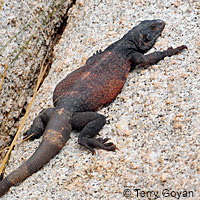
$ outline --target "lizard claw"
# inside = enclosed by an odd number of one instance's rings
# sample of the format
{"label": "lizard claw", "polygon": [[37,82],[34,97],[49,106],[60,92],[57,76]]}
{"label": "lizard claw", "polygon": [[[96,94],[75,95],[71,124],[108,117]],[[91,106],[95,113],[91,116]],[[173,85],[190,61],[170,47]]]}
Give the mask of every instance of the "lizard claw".
{"label": "lizard claw", "polygon": [[78,143],[82,146],[83,146],[89,150],[94,154],[95,154],[95,152],[94,148],[98,148],[103,149],[109,151],[114,151],[118,148],[111,142],[105,143],[110,139],[108,138],[93,138],[83,137],[79,137],[78,139]]}

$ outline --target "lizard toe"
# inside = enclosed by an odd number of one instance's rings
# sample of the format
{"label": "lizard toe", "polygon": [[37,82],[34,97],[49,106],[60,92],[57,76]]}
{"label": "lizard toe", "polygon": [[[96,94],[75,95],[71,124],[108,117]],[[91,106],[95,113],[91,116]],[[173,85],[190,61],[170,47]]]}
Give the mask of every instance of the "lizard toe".
{"label": "lizard toe", "polygon": [[101,138],[96,138],[97,141],[101,143],[105,143],[109,140],[111,139],[109,138],[103,138],[105,139]]}
{"label": "lizard toe", "polygon": [[176,48],[179,52],[180,52],[185,49],[187,49],[189,48],[185,45],[183,45]]}

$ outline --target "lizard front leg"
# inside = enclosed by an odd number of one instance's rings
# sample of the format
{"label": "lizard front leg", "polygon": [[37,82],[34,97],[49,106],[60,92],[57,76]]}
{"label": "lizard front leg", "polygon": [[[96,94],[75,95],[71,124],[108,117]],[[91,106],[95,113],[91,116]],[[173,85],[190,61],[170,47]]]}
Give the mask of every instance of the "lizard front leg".
{"label": "lizard front leg", "polygon": [[139,65],[141,66],[152,65],[156,64],[161,60],[162,60],[166,57],[170,57],[177,54],[181,52],[185,49],[187,49],[187,46],[183,45],[176,48],[173,48],[171,47],[166,50],[161,52],[162,51],[158,51],[145,55],[144,55],[141,53],[137,52],[133,54],[132,53],[131,60],[133,66]]}
{"label": "lizard front leg", "polygon": [[42,110],[39,114],[34,120],[33,123],[29,129],[29,130],[24,133],[24,139],[29,138],[31,140],[37,139],[41,136],[42,136],[43,133],[45,129],[47,123],[48,123],[50,115],[52,114],[55,109],[53,108],[49,108]]}
{"label": "lizard front leg", "polygon": [[78,143],[88,149],[94,154],[95,152],[94,148],[98,148],[103,149],[109,151],[113,151],[117,148],[116,147],[112,142],[105,143],[110,139],[108,138],[103,139],[101,138],[94,138],[99,132],[104,125],[106,121],[104,116],[95,112],[78,112],[80,113],[76,113],[72,118],[72,121],[71,121],[73,129],[81,131],[78,139]]}

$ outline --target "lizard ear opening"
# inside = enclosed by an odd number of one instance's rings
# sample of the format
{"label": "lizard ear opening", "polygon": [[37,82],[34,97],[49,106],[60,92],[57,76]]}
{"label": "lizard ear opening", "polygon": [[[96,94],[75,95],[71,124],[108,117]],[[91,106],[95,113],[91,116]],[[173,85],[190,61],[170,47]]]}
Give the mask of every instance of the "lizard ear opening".
{"label": "lizard ear opening", "polygon": [[147,33],[143,35],[143,39],[145,43],[146,41],[146,43],[150,41],[151,41],[151,37],[150,33]]}

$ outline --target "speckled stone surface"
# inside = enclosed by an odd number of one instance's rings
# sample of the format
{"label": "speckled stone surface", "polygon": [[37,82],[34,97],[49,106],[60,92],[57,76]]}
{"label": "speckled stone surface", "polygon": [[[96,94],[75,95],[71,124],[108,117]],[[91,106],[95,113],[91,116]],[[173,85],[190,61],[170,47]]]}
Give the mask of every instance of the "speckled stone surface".
{"label": "speckled stone surface", "polygon": [[[98,149],[95,156],[77,144],[77,133],[72,132],[71,137],[61,152],[42,169],[27,179],[20,185],[12,188],[3,198],[4,200],[17,199],[66,199],[127,199],[130,194],[133,199],[157,199],[158,194],[162,200],[184,199],[199,200],[200,194],[200,98],[200,48],[199,25],[200,5],[199,1],[182,1],[178,0],[160,1],[141,0],[133,1],[101,1],[77,0],[75,5],[71,11],[67,27],[60,41],[55,50],[55,59],[49,75],[40,90],[25,128],[29,127],[30,123],[41,109],[52,106],[52,92],[57,83],[72,71],[83,65],[88,57],[92,55],[96,50],[105,49],[108,45],[122,37],[127,31],[144,19],[160,18],[167,22],[165,29],[152,51],[165,49],[171,46],[175,47],[182,44],[186,44],[190,48],[179,55],[168,58],[147,69],[137,69],[130,74],[124,88],[113,103],[99,111],[107,117],[107,123],[99,134],[104,137],[108,137],[120,148],[115,152],[108,152]],[[36,150],[40,140],[32,142],[26,142],[16,147],[12,154],[6,173],[10,172],[26,160]]]}
{"label": "speckled stone surface", "polygon": [[[36,84],[41,65],[46,55],[51,55],[52,51],[51,49],[55,42],[55,34],[62,21],[63,15],[64,17],[68,9],[72,5],[72,0],[59,0],[55,1],[53,0],[47,1],[45,0],[29,1],[6,0],[8,1],[1,1],[2,7],[0,11],[0,80],[1,82],[7,63],[8,66],[3,84],[1,89],[0,108],[0,151],[10,142],[11,138],[8,136],[13,136],[16,132],[19,125],[19,120],[22,116],[26,108],[27,102],[29,103],[32,96],[34,88]],[[50,63],[51,59],[50,60],[45,63]],[[1,153],[0,155],[0,162],[1,160]]]}

